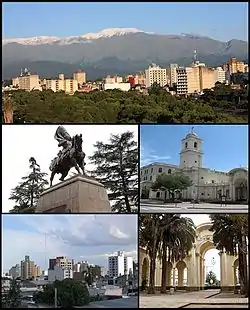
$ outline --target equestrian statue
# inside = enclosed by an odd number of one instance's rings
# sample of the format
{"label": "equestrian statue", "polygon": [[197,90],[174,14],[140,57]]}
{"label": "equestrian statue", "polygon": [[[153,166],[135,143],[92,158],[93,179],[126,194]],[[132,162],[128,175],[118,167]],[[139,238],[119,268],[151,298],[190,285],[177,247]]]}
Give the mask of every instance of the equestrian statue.
{"label": "equestrian statue", "polygon": [[54,137],[58,142],[58,147],[62,147],[62,148],[54,159],[52,160],[49,168],[51,172],[50,183],[51,187],[55,174],[61,174],[60,180],[63,181],[68,174],[71,168],[75,168],[79,174],[86,175],[85,170],[85,161],[84,163],[85,154],[82,150],[82,134],[71,137],[63,126],[59,126],[56,131]]}

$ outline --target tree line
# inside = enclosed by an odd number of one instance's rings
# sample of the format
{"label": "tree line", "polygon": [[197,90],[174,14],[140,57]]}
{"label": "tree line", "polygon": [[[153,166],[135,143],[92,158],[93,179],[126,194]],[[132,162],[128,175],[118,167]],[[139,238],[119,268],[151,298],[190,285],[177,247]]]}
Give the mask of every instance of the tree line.
{"label": "tree line", "polygon": [[61,92],[55,93],[51,90],[25,92],[20,90],[13,91],[5,96],[4,102],[2,110],[3,114],[2,120],[5,121],[9,118],[3,115],[10,115],[10,99],[13,112],[13,123],[79,123],[237,123],[248,123],[248,88],[244,88],[240,90],[234,90],[230,86],[222,85],[217,85],[213,90],[205,90],[203,95],[199,97],[190,96],[186,98],[173,96],[159,86],[155,85],[148,92],[148,96],[135,91],[124,92],[119,90],[95,91],[88,93],[83,93],[77,92],[71,96]]}
{"label": "tree line", "polygon": [[[99,141],[94,145],[95,149],[93,155],[89,157],[90,161],[97,167],[93,170],[87,173],[103,184],[106,189],[109,190],[108,195],[113,212],[124,213],[138,212],[138,148],[137,143],[134,139],[134,133],[128,131],[117,135],[111,134],[109,143],[104,143]],[[21,178],[21,182],[12,190],[9,199],[16,203],[10,213],[34,213],[36,208],[39,197],[49,183],[47,179],[47,173],[42,172],[39,164],[33,156],[29,161],[30,165],[29,167],[31,171],[28,175]]]}

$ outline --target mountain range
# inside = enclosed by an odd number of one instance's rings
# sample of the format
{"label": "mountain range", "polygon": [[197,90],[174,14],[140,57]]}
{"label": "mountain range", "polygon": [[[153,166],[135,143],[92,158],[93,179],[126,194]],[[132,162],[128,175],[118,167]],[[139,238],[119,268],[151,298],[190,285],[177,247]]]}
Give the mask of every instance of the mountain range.
{"label": "mountain range", "polygon": [[165,67],[172,63],[177,63],[180,65],[188,65],[192,62],[193,50],[197,49],[197,58],[211,66],[215,66],[220,65],[225,62],[231,57],[235,57],[242,60],[248,60],[248,42],[235,39],[225,42],[220,41],[207,37],[192,34],[170,35],[159,34],[147,32],[134,28],[113,28],[111,29],[105,29],[97,33],[90,33],[82,35],[61,38],[44,36],[28,38],[7,39],[3,39],[2,46],[3,77],[7,79],[16,76],[20,73],[20,69],[25,67],[34,72],[38,72],[39,76],[47,77],[56,76],[62,72],[69,76],[77,69],[82,69],[86,71],[88,78],[93,79],[98,78],[107,74],[121,74],[132,73],[144,70],[150,63],[155,63]]}

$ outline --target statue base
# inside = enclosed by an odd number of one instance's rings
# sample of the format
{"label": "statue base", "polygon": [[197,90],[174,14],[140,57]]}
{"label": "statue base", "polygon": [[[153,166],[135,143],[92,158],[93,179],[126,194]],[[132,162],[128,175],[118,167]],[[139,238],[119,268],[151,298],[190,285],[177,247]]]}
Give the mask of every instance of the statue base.
{"label": "statue base", "polygon": [[40,197],[38,203],[35,213],[100,213],[111,212],[111,207],[106,190],[103,185],[94,179],[90,177],[82,175],[77,175],[66,180],[51,187],[43,192]]}

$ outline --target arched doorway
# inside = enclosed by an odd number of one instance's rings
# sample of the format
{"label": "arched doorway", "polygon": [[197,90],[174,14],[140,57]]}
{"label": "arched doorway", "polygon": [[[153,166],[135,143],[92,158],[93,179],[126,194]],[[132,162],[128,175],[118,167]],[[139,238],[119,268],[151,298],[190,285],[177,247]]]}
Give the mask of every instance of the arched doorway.
{"label": "arched doorway", "polygon": [[187,267],[185,262],[183,261],[179,261],[176,265],[176,279],[177,277],[176,285],[178,288],[179,289],[185,289],[185,288],[187,284]]}
{"label": "arched doorway", "polygon": [[248,192],[247,191],[247,181],[244,179],[237,179],[234,183],[235,196],[235,200],[238,201],[246,201],[247,199]]}
{"label": "arched doorway", "polygon": [[202,270],[206,273],[203,275],[204,282],[202,287],[200,288],[205,289],[209,289],[216,288],[220,287],[221,267],[220,257],[219,252],[216,248],[211,248],[204,252],[204,270]]}

